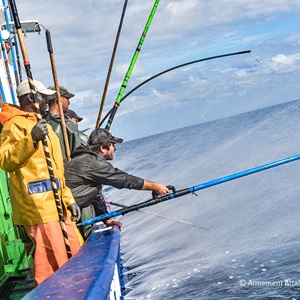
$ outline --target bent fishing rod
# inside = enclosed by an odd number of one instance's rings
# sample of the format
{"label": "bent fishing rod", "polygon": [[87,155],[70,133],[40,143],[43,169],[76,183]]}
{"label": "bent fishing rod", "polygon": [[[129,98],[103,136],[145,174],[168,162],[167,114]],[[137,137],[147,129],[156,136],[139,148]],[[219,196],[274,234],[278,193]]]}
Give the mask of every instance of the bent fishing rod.
{"label": "bent fishing rod", "polygon": [[124,215],[130,212],[136,211],[142,208],[150,206],[172,199],[183,196],[189,194],[195,194],[195,192],[201,190],[230,181],[256,173],[288,163],[295,161],[300,159],[300,154],[293,156],[263,165],[249,169],[210,181],[194,186],[180,190],[176,191],[174,187],[170,187],[173,192],[159,197],[154,197],[146,201],[133,205],[129,206],[126,208],[110,212],[87,220],[82,221],[78,226],[85,226],[90,225],[96,222],[104,221],[117,216]]}
{"label": "bent fishing rod", "polygon": [[[35,87],[30,64],[27,53],[23,35],[21,25],[18,14],[16,4],[14,0],[9,0],[10,6],[14,20],[15,25],[23,57],[25,70],[27,76],[28,82],[32,96],[34,105],[36,110],[36,116],[38,121],[42,119],[42,117],[36,93],[36,89]],[[68,258],[72,257],[71,249],[66,228],[66,226],[63,215],[63,211],[60,200],[58,192],[58,188],[56,182],[53,170],[52,163],[46,138],[42,142],[47,165],[51,183],[57,209],[59,220],[61,227],[65,245]]]}
{"label": "bent fishing rod", "polygon": [[[192,64],[208,60],[210,60],[229,56],[238,55],[249,53],[252,51],[250,50],[247,50],[243,51],[225,54],[214,56],[209,57],[188,62],[187,63],[181,64],[165,70],[154,75],[141,83],[131,90],[125,95],[121,98],[119,105],[123,101],[131,94],[136,90],[148,82],[166,73],[179,68]],[[112,109],[110,109],[110,110],[105,116],[102,120],[99,126],[101,126],[111,113],[112,111]]]}
{"label": "bent fishing rod", "polygon": [[116,100],[113,107],[105,128],[109,130],[113,121],[115,115],[120,103],[122,97],[126,88],[133,69],[143,44],[147,33],[152,21],[156,11],[158,5],[160,1],[161,0],[156,0],[152,9],[149,17],[146,24],[143,32],[140,39],[137,47],[130,64],[120,89]]}

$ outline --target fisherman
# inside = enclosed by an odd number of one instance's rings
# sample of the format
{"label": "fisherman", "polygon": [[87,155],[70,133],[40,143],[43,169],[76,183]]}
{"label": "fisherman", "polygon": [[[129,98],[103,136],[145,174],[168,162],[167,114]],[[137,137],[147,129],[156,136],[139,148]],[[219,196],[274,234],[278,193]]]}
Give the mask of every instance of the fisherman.
{"label": "fisherman", "polygon": [[12,46],[15,46],[15,43],[13,42],[8,41],[10,40],[3,40],[5,41],[5,45],[6,51],[8,54],[10,51]]}
{"label": "fisherman", "polygon": [[[10,186],[13,220],[16,225],[23,225],[28,235],[35,246],[34,261],[34,275],[35,285],[39,284],[63,265],[68,259],[64,238],[58,216],[56,203],[49,176],[49,171],[43,149],[42,140],[46,139],[54,175],[58,184],[58,192],[61,202],[67,233],[72,255],[78,251],[80,244],[72,219],[77,222],[80,218],[80,210],[74,199],[70,190],[65,184],[63,160],[58,138],[45,119],[37,120],[36,109],[27,79],[20,83],[16,91],[20,106],[4,103],[0,115],[0,120],[3,125],[0,141],[0,167],[10,174]],[[40,82],[35,79],[36,98],[39,104],[42,117],[46,112],[46,96],[54,95],[55,91],[48,89]],[[67,210],[71,211],[71,221],[70,214]]]}
{"label": "fisherman", "polygon": [[[57,96],[55,93],[54,95],[48,96],[46,100],[49,100],[49,112],[46,118],[47,122],[51,125],[54,131],[59,138],[62,151],[63,155],[64,163],[68,162],[64,140],[63,132],[61,124],[61,119],[59,111],[59,106]],[[81,146],[85,146],[86,142],[80,136],[78,130],[78,126],[72,122],[68,119],[65,119],[65,121],[67,132],[69,145],[70,149],[70,154],[77,148]],[[67,113],[71,97],[72,99],[75,95],[69,92],[64,86],[59,86],[60,93],[61,97],[60,98],[62,106],[63,113]],[[56,90],[54,86],[50,86],[47,88],[54,91]]]}
{"label": "fisherman", "polygon": [[88,139],[88,137],[83,131],[79,130],[78,126],[79,125],[77,124],[83,120],[83,118],[77,115],[76,112],[70,109],[67,109],[69,110],[65,113],[65,117],[69,120],[75,124],[78,130],[78,133],[80,137],[83,141],[85,145],[87,145]]}
{"label": "fisherman", "polygon": [[[65,176],[67,185],[71,190],[77,203],[82,210],[82,220],[88,219],[98,215],[107,213],[106,205],[102,193],[102,185],[109,185],[119,189],[125,188],[139,190],[151,190],[160,195],[171,192],[165,185],[143,179],[139,177],[131,175],[114,167],[107,161],[113,160],[116,149],[115,143],[122,143],[124,139],[114,137],[107,129],[97,128],[90,134],[87,147],[79,148],[72,153],[70,161],[65,166]],[[106,225],[117,224],[122,230],[122,225],[120,221],[116,220],[107,220]],[[88,236],[91,230],[80,229],[85,240]],[[91,212],[91,203],[95,208],[95,212]]]}
{"label": "fisherman", "polygon": [[68,109],[69,110],[65,113],[65,117],[74,123],[78,125],[78,123],[82,121],[83,119],[82,117],[78,116],[74,110]]}
{"label": "fisherman", "polygon": [[10,41],[11,36],[9,32],[6,30],[1,30],[1,35],[3,40],[5,44],[5,48],[7,53],[9,53],[11,49],[12,46],[15,46],[15,43]]}

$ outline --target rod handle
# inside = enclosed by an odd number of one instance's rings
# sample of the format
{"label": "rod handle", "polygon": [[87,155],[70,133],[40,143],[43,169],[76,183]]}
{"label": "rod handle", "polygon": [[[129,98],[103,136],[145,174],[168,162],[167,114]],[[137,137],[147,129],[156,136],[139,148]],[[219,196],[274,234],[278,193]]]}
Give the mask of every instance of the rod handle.
{"label": "rod handle", "polygon": [[51,37],[49,29],[46,29],[45,35],[46,33],[47,48],[49,53],[52,54],[53,52],[52,44],[51,41]]}

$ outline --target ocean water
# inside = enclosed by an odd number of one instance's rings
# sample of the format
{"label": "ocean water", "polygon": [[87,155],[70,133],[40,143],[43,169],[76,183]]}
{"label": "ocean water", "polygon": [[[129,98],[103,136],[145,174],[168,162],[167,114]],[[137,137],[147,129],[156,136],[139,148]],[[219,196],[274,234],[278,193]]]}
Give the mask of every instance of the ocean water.
{"label": "ocean water", "polygon": [[[300,299],[300,161],[293,162],[231,181],[171,200],[119,217],[123,224],[121,251],[127,275],[130,279],[126,284],[127,292],[126,299]],[[282,104],[140,139],[119,144],[115,156],[114,165],[132,174],[151,180],[174,186],[178,190],[295,155],[300,154],[300,100]],[[106,191],[110,200],[126,205],[130,205],[150,199],[152,193],[148,191],[119,190],[110,188]]]}

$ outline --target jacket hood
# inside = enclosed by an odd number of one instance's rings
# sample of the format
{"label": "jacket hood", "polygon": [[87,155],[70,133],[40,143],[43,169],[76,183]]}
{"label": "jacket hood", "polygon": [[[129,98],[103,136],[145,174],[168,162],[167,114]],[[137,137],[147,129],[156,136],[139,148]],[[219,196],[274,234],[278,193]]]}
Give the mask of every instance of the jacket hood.
{"label": "jacket hood", "polygon": [[23,116],[32,120],[36,120],[36,114],[32,112],[26,112],[20,109],[20,107],[16,105],[5,103],[4,103],[2,107],[2,109],[0,113],[0,123],[3,125],[13,117],[16,116]]}

